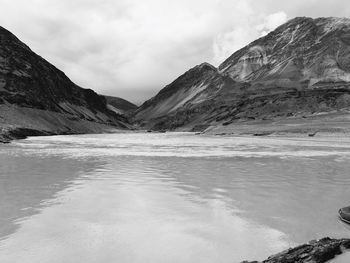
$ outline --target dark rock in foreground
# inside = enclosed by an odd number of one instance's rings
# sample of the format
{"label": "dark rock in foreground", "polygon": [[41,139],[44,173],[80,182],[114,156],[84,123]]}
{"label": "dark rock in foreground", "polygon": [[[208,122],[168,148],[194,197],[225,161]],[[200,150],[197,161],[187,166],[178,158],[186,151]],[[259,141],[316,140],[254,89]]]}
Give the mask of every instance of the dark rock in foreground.
{"label": "dark rock in foreground", "polygon": [[8,143],[12,140],[17,139],[24,139],[28,136],[44,136],[53,135],[53,133],[42,131],[32,129],[24,128],[15,128],[17,129],[2,131],[0,134],[0,143]]}
{"label": "dark rock in foreground", "polygon": [[[332,239],[327,237],[316,241],[312,241],[307,244],[301,245],[297,247],[289,249],[278,254],[272,256],[261,262],[264,263],[320,263],[326,262],[343,253],[345,250],[350,248],[350,239]],[[258,263],[258,261],[253,261],[249,262],[245,261],[241,263]]]}

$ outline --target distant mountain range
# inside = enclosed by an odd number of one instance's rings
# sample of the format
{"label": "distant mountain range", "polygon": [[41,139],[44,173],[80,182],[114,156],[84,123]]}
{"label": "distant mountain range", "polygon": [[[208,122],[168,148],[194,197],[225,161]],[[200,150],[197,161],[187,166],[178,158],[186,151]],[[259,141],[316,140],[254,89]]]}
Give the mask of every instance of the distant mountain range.
{"label": "distant mountain range", "polygon": [[39,56],[7,30],[0,26],[0,141],[6,141],[14,137],[23,137],[27,135],[63,134],[86,133],[102,132],[114,129],[128,129],[132,127],[126,118],[120,114],[126,110],[135,106],[121,99],[101,96],[89,89],[83,89],[75,84],[61,71]]}
{"label": "distant mountain range", "polygon": [[139,107],[120,98],[98,95],[94,91],[77,86],[61,71],[33,52],[10,32],[0,26],[0,141],[32,135],[88,133],[103,132],[115,129],[139,129],[217,132],[224,129],[225,133],[245,132],[263,135],[278,131],[307,132],[312,134],[322,131],[332,131],[350,132],[350,18],[316,18],[298,17],[287,22],[265,36],[256,40],[233,54],[217,68],[207,63],[203,63],[189,70],[165,87],[154,97],[147,101]]}
{"label": "distant mountain range", "polygon": [[348,109],[350,104],[350,19],[344,18],[321,18],[315,19],[304,17],[298,17],[282,25],[272,32],[237,51],[216,68],[206,62],[191,69],[161,90],[156,96],[146,102],[135,111],[134,119],[142,127],[158,130],[203,130],[209,127],[228,126],[234,126],[247,122],[256,122],[266,120],[306,118],[311,115],[331,113]]}

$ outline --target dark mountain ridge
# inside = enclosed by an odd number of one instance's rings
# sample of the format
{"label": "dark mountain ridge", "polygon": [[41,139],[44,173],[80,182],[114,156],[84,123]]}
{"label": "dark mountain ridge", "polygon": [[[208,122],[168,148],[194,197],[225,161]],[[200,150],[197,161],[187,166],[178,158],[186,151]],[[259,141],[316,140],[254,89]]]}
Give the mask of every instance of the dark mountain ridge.
{"label": "dark mountain ridge", "polygon": [[90,89],[83,89],[72,82],[64,73],[35,53],[15,36],[4,28],[0,27],[0,120],[1,136],[4,140],[12,135],[15,130],[20,130],[24,133],[37,134],[54,134],[99,132],[114,128],[125,128],[130,127],[126,118],[116,113],[108,108],[106,98],[99,95]]}

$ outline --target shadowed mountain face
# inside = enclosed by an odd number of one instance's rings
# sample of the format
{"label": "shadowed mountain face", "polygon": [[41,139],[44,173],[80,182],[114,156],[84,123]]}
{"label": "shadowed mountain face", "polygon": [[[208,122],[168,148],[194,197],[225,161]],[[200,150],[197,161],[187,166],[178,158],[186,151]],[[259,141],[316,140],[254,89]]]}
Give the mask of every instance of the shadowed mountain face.
{"label": "shadowed mountain face", "polygon": [[132,112],[138,108],[136,105],[124,99],[117,97],[108,96],[104,96],[107,102],[107,107],[118,114],[126,114]]}
{"label": "shadowed mountain face", "polygon": [[134,118],[144,127],[156,129],[203,129],[210,126],[228,125],[247,120],[263,120],[281,118],[295,118],[307,115],[346,109],[350,107],[350,19],[340,18],[295,18],[263,37],[236,52],[220,65],[218,69],[205,63],[190,70],[162,90],[153,98],[145,103],[137,110]]}
{"label": "shadowed mountain face", "polygon": [[124,128],[128,126],[126,119],[107,108],[106,99],[89,89],[83,89],[76,85],[62,72],[33,52],[10,32],[0,26],[0,122],[1,134],[11,133],[11,131],[20,129],[28,135],[44,133],[51,134],[97,132],[111,128]]}

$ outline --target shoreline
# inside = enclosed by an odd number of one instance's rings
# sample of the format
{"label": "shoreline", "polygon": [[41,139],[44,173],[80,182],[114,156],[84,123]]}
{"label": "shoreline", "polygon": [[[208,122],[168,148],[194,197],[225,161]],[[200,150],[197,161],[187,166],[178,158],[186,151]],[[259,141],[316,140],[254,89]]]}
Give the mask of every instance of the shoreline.
{"label": "shoreline", "polygon": [[107,134],[125,132],[137,132],[133,130],[127,130],[112,128],[108,130],[107,129],[102,131],[90,132],[82,132],[62,131],[56,132],[41,130],[27,128],[17,127],[16,128],[10,129],[0,129],[0,144],[6,144],[10,143],[15,140],[20,140],[25,139],[29,137],[46,136],[71,135],[96,134]]}
{"label": "shoreline", "polygon": [[302,137],[309,138],[321,136],[324,137],[350,137],[350,112],[346,111],[332,112],[325,114],[317,114],[301,117],[290,117],[286,118],[282,117],[266,120],[238,120],[229,124],[212,123],[211,125],[203,125],[200,123],[195,123],[174,129],[155,129],[145,126],[141,127],[135,123],[129,123],[124,127],[117,127],[107,123],[100,123],[84,120],[71,120],[59,113],[50,113],[50,124],[47,122],[35,122],[38,116],[42,119],[47,119],[46,112],[35,110],[35,119],[33,114],[30,119],[20,118],[15,118],[11,114],[8,116],[3,114],[3,122],[0,126],[0,143],[7,143],[17,139],[23,139],[29,136],[71,135],[78,134],[86,134],[111,133],[121,130],[125,132],[165,133],[166,132],[192,132],[196,135],[229,136],[277,137]]}
{"label": "shoreline", "polygon": [[350,137],[350,133],[343,131],[318,131],[311,133],[302,132],[284,131],[283,132],[279,131],[259,132],[259,131],[254,132],[253,130],[243,132],[223,131],[217,129],[199,132],[188,131],[184,130],[164,131],[151,130],[137,129],[132,130],[111,128],[98,131],[83,132],[73,131],[49,131],[30,128],[16,127],[14,128],[0,128],[0,144],[7,144],[14,140],[18,140],[25,139],[29,137],[44,136],[69,135],[98,134],[128,133],[143,133],[147,134],[152,133],[168,133],[172,132],[176,133],[187,132],[197,136],[205,136],[240,137],[248,137],[279,138],[307,138],[311,139],[316,137],[331,138]]}

